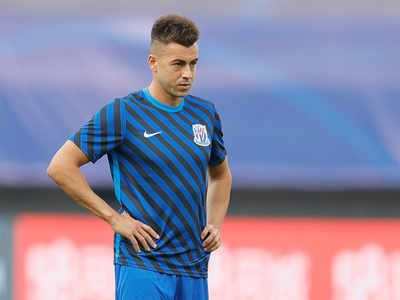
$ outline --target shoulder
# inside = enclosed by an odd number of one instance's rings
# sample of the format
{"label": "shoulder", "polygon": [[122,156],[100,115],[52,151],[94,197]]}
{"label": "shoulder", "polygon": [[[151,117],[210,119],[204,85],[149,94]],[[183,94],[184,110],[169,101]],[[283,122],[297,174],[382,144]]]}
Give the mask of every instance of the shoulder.
{"label": "shoulder", "polygon": [[199,110],[203,111],[205,113],[211,117],[214,118],[216,114],[216,110],[214,102],[208,99],[206,99],[191,95],[189,95],[185,97],[185,102]]}
{"label": "shoulder", "polygon": [[211,108],[215,109],[215,105],[214,105],[213,101],[212,101],[208,99],[201,98],[197,96],[191,95],[189,95],[185,97],[185,101],[186,100],[192,103],[199,104],[203,106],[207,106]]}
{"label": "shoulder", "polygon": [[124,110],[124,114],[128,114],[133,111],[131,110],[136,110],[138,106],[140,106],[144,103],[146,102],[144,96],[145,98],[145,96],[142,90],[137,91],[132,92],[124,97],[118,98],[120,103],[121,103],[121,109]]}
{"label": "shoulder", "polygon": [[115,98],[111,100],[110,100],[104,104],[103,105],[96,113],[99,114],[113,114],[118,113],[123,109],[123,105],[121,99],[122,98]]}
{"label": "shoulder", "polygon": [[114,115],[113,116],[115,117],[119,115],[124,114],[125,108],[124,100],[125,99],[116,97],[111,101],[106,104],[103,108],[103,109],[108,116]]}
{"label": "shoulder", "polygon": [[121,103],[126,104],[132,102],[141,102],[144,97],[143,91],[141,90],[137,91],[135,91],[131,93],[126,96],[119,98],[118,98]]}

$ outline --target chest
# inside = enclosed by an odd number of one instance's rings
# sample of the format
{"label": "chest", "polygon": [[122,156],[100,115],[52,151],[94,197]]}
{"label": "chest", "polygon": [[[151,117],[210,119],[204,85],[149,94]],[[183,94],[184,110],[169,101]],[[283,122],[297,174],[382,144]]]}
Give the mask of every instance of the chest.
{"label": "chest", "polygon": [[151,118],[144,116],[140,118],[136,118],[128,115],[125,142],[122,148],[126,155],[129,155],[138,162],[150,166],[157,166],[157,168],[176,168],[193,169],[198,171],[204,173],[209,161],[212,144],[212,138],[213,130],[205,120],[194,118],[188,118],[171,115],[164,115],[157,118]]}

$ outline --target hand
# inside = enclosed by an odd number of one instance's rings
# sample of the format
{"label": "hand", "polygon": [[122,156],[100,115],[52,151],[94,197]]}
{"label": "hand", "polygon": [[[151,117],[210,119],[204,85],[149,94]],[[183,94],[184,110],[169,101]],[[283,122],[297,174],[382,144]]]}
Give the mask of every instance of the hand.
{"label": "hand", "polygon": [[201,235],[202,240],[204,240],[203,245],[205,251],[207,252],[211,252],[217,250],[220,246],[222,242],[220,236],[220,229],[214,225],[208,224],[204,229]]}
{"label": "hand", "polygon": [[145,250],[150,251],[149,245],[154,248],[158,247],[157,246],[153,239],[160,239],[159,235],[149,226],[139,221],[134,219],[126,212],[116,215],[114,219],[109,223],[115,232],[129,239],[132,243],[134,248],[137,252],[141,252],[139,245],[139,241]]}

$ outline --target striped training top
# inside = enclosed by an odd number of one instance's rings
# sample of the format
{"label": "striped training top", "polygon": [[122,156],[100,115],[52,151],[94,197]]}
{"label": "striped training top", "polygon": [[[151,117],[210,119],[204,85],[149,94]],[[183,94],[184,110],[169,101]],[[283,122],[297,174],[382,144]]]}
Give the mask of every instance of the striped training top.
{"label": "striped training top", "polygon": [[94,163],[107,152],[114,185],[114,191],[118,204],[120,213],[126,211],[134,218],[150,226],[160,235],[160,239],[156,240],[157,248],[137,253],[128,239],[118,234],[114,235],[114,263],[170,274],[195,277],[207,277],[209,254],[204,251],[200,234],[206,225],[206,208],[207,170],[208,166],[216,166],[224,161],[226,154],[219,115],[211,102],[189,95],[183,98],[179,106],[168,106],[158,101],[151,96],[148,90],[144,89],[130,94],[126,97],[116,99],[99,110],[88,123],[70,138],[86,155]]}

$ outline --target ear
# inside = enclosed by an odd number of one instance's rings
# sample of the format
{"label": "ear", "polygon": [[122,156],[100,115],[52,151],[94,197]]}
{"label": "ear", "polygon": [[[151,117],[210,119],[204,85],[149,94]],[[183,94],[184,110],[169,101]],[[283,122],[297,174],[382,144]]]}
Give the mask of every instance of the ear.
{"label": "ear", "polygon": [[158,66],[158,62],[157,57],[156,57],[152,54],[151,53],[148,57],[148,64],[153,73],[156,72],[157,72]]}

